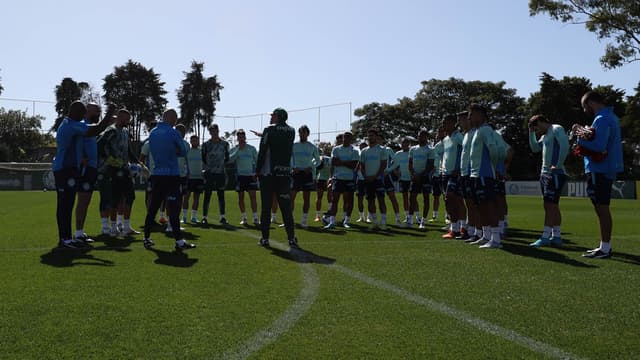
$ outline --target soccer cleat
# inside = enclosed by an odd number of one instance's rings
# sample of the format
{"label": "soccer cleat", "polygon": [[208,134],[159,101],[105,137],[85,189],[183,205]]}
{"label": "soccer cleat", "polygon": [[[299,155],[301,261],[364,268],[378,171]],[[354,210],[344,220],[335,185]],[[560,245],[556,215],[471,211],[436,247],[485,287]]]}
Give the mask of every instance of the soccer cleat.
{"label": "soccer cleat", "polygon": [[456,240],[467,240],[471,238],[465,229],[460,232],[460,235],[455,237]]}
{"label": "soccer cleat", "polygon": [[283,224],[278,225],[279,228],[284,228],[285,226],[284,222]]}
{"label": "soccer cleat", "polygon": [[297,238],[293,237],[295,238],[289,240],[288,243],[291,249],[300,249]]}
{"label": "soccer cleat", "polygon": [[541,237],[539,239],[529,245],[530,247],[534,247],[537,248],[545,246],[549,246],[551,243],[549,238]]}
{"label": "soccer cleat", "polygon": [[253,224],[257,226],[260,225],[260,220],[258,218],[254,218],[253,220]]}
{"label": "soccer cleat", "polygon": [[470,243],[470,244],[475,245],[483,245],[489,242],[490,240],[483,237],[475,241]]}
{"label": "soccer cleat", "polygon": [[435,216],[434,218],[433,216],[432,218],[427,221],[430,222],[435,222],[436,220]]}
{"label": "soccer cleat", "polygon": [[240,222],[238,223],[241,225],[247,225],[247,221],[246,218],[242,218]]}
{"label": "soccer cleat", "polygon": [[182,217],[181,222],[182,223],[187,223],[187,218],[186,217]]}
{"label": "soccer cleat", "polygon": [[343,222],[342,225],[345,229],[348,229],[352,227],[347,223],[349,222]]}
{"label": "soccer cleat", "polygon": [[74,249],[84,249],[91,248],[91,246],[87,244],[82,241],[75,239],[72,239],[68,240],[64,240],[59,243],[59,247],[63,248]]}
{"label": "soccer cleat", "polygon": [[364,221],[363,217],[359,217],[356,221],[358,223],[363,222]]}
{"label": "soccer cleat", "polygon": [[479,248],[483,249],[492,248],[502,248],[502,244],[497,242],[492,241],[488,241],[488,242],[484,244],[479,246]]}
{"label": "soccer cleat", "polygon": [[106,227],[102,227],[101,232],[102,235],[110,235],[110,231],[111,231],[109,227],[108,226]]}
{"label": "soccer cleat", "polygon": [[314,219],[314,222],[318,222],[322,220],[321,219],[320,216],[316,216]]}
{"label": "soccer cleat", "polygon": [[123,223],[119,223],[118,222],[117,227],[118,232],[122,233],[123,231],[124,226]]}
{"label": "soccer cleat", "polygon": [[198,221],[197,217],[193,216],[192,218],[191,216],[191,223],[198,223]]}
{"label": "soccer cleat", "polygon": [[372,223],[372,221],[370,217],[367,217],[366,222],[368,223]]}
{"label": "soccer cleat", "polygon": [[208,221],[206,217],[203,217],[201,221],[202,226],[203,225],[207,225],[208,223]]}
{"label": "soccer cleat", "polygon": [[83,233],[83,234],[79,236],[75,236],[75,239],[79,241],[81,241],[86,244],[93,243],[94,241],[93,239],[89,238],[87,234],[85,233]]}
{"label": "soccer cleat", "polygon": [[191,249],[196,248],[196,245],[191,243],[189,243],[183,240],[182,243],[176,242],[175,246],[175,250],[178,251],[182,251]]}
{"label": "soccer cleat", "polygon": [[444,225],[446,226],[441,227],[441,230],[449,232],[447,231],[450,231],[451,227],[448,225]]}
{"label": "soccer cleat", "polygon": [[301,227],[305,229],[309,228],[308,227],[308,226],[305,222],[301,222],[300,224],[300,228]]}
{"label": "soccer cleat", "polygon": [[127,236],[136,235],[140,234],[140,232],[133,229],[134,228],[129,227],[129,228],[123,230],[121,234],[123,236]]}
{"label": "soccer cleat", "polygon": [[259,241],[258,245],[264,247],[269,247],[269,240],[267,239],[261,238]]}
{"label": "soccer cleat", "polygon": [[611,251],[611,248],[609,252],[605,252],[598,248],[598,249],[589,250],[586,252],[582,254],[582,257],[598,259],[606,259],[611,257],[612,249]]}
{"label": "soccer cleat", "polygon": [[472,243],[480,239],[479,238],[479,237],[475,235],[471,236],[469,238],[464,240],[465,243]]}
{"label": "soccer cleat", "polygon": [[228,223],[225,217],[221,217],[220,222],[223,225],[227,225]]}
{"label": "soccer cleat", "polygon": [[418,229],[425,229],[426,227],[424,223],[422,222],[421,221],[418,227]]}
{"label": "soccer cleat", "polygon": [[461,234],[457,232],[449,231],[449,232],[443,235],[442,236],[443,239],[454,239],[461,235]]}
{"label": "soccer cleat", "polygon": [[163,225],[167,223],[168,223],[168,219],[167,218],[163,216],[164,217],[160,217],[159,222],[159,223]]}
{"label": "soccer cleat", "polygon": [[113,227],[110,230],[109,235],[113,237],[117,237],[119,234],[120,233],[117,228]]}
{"label": "soccer cleat", "polygon": [[561,238],[562,237],[552,237],[551,240],[551,245],[555,247],[561,247],[563,246],[563,242]]}
{"label": "soccer cleat", "polygon": [[327,225],[322,228],[326,230],[331,230],[335,228],[337,226],[333,223],[331,223],[327,224]]}
{"label": "soccer cleat", "polygon": [[143,241],[143,245],[145,249],[149,249],[152,248],[155,244],[151,239],[147,238],[146,237]]}

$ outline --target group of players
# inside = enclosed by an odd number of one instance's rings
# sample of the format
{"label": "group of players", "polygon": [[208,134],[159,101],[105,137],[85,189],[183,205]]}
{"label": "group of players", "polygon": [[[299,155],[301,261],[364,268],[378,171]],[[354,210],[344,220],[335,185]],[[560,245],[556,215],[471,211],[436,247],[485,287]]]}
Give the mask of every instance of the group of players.
{"label": "group of players", "polygon": [[[298,191],[303,193],[302,215],[298,224],[306,229],[310,206],[310,192],[317,191],[315,221],[322,221],[326,230],[334,229],[338,224],[348,229],[356,195],[359,215],[357,222],[370,222],[372,231],[385,230],[387,226],[386,195],[390,199],[396,226],[411,227],[416,222],[421,229],[426,227],[432,193],[434,201],[432,222],[438,215],[439,199],[443,194],[448,223],[444,239],[457,239],[486,248],[500,248],[507,220],[505,182],[513,153],[511,148],[490,124],[486,109],[479,104],[471,104],[466,112],[445,116],[431,144],[428,130],[419,130],[416,145],[411,147],[411,138],[401,139],[399,152],[374,128],[368,129],[366,142],[361,143],[358,151],[353,145],[353,135],[348,131],[338,136],[330,155],[321,155],[317,147],[308,140],[310,129],[305,125],[298,129],[299,141],[288,145],[288,134],[281,154],[265,147],[266,164],[258,165],[259,152],[247,142],[244,130],[236,131],[237,145],[232,148],[221,138],[216,123],[208,127],[211,138],[200,147],[199,138],[195,134],[186,142],[184,125],[177,124],[177,113],[171,109],[164,112],[162,120],[143,143],[140,157],[136,158],[131,150],[127,129],[131,116],[124,108],[98,122],[101,109],[95,104],[74,103],[58,131],[58,153],[53,165],[58,193],[58,218],[60,245],[73,248],[84,248],[92,241],[84,232],[83,227],[94,184],[101,190],[100,210],[103,234],[115,236],[138,234],[130,225],[131,207],[135,198],[132,179],[139,166],[149,173],[144,245],[148,248],[154,245],[149,236],[156,213],[162,206],[171,214],[168,221],[161,210],[160,220],[176,238],[176,249],[182,250],[196,247],[181,238],[181,229],[177,214],[181,211],[182,223],[189,222],[189,199],[193,193],[190,222],[208,224],[209,204],[213,190],[217,192],[221,224],[226,225],[225,207],[226,167],[235,165],[241,225],[247,225],[245,193],[249,194],[253,223],[264,228],[261,246],[269,243],[264,227],[275,221],[278,204],[282,209],[290,245],[297,246],[292,227],[294,202]],[[544,201],[545,219],[542,236],[530,246],[561,246],[559,197],[566,178],[563,164],[568,152],[568,140],[563,128],[538,114],[529,121],[531,150],[543,152],[540,183]],[[590,180],[589,192],[603,228],[601,246],[584,256],[603,258],[610,256],[610,219],[607,233],[607,216],[611,183],[621,159],[615,150],[609,150],[610,169],[592,161],[593,154],[585,154],[585,168]],[[284,156],[289,158],[272,172],[284,171],[275,178],[285,179],[287,190],[278,189],[265,198],[260,173]],[[592,114],[608,109],[597,94],[589,93],[583,107]],[[71,212],[77,190],[76,235],[70,232]],[[256,192],[262,190],[262,217],[258,217]],[[403,221],[395,192],[401,192],[405,216]],[[204,196],[202,219],[196,217],[201,192]],[[585,135],[580,141],[583,147],[591,148],[593,140]],[[343,201],[343,216],[339,223],[336,218],[341,197]],[[328,209],[322,216],[323,195],[327,191]],[[266,134],[255,132],[261,138],[261,146],[268,143]],[[364,211],[364,198],[368,201],[368,215]],[[422,194],[422,213],[417,199]],[[119,214],[123,216],[122,226],[118,227]],[[292,130],[283,120],[283,129]],[[278,116],[271,126],[276,130]]]}

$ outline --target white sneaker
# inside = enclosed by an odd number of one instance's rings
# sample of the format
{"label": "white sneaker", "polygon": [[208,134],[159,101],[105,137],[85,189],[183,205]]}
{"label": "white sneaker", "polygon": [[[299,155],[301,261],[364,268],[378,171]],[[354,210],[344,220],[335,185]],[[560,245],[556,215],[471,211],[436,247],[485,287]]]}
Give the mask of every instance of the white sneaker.
{"label": "white sneaker", "polygon": [[488,241],[488,242],[484,244],[479,246],[479,248],[502,248],[502,244],[497,242],[492,241]]}
{"label": "white sneaker", "polygon": [[349,222],[343,222],[342,224],[344,228],[348,229],[352,227],[347,223]]}
{"label": "white sneaker", "polygon": [[253,224],[256,225],[260,225],[260,220],[258,218],[254,218],[253,220]]}
{"label": "white sneaker", "polygon": [[307,227],[308,229],[308,225],[304,222],[301,222],[300,225],[301,227],[306,229]]}
{"label": "white sneaker", "polygon": [[470,243],[470,244],[475,245],[484,245],[488,243],[489,241],[489,240],[483,237],[475,241]]}
{"label": "white sneaker", "polygon": [[135,235],[140,234],[140,232],[135,230],[130,227],[122,230],[121,235],[126,236]]}
{"label": "white sneaker", "polygon": [[360,217],[355,221],[358,223],[362,222],[365,220],[361,217]]}
{"label": "white sneaker", "polygon": [[425,229],[426,227],[423,222],[420,222],[418,229]]}
{"label": "white sneaker", "polygon": [[245,225],[247,224],[247,220],[246,218],[242,218],[239,224],[241,225]]}

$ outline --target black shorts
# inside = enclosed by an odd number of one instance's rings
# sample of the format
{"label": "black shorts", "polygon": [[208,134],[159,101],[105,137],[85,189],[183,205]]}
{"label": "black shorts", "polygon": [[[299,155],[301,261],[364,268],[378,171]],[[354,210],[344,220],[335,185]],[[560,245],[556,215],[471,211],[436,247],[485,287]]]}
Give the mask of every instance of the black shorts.
{"label": "black shorts", "polygon": [[478,204],[482,202],[493,200],[495,197],[495,179],[486,177],[471,177],[470,179],[472,190],[474,197],[474,201]]}
{"label": "black shorts", "polygon": [[401,193],[408,193],[410,190],[411,181],[401,180],[399,182],[399,189]]}
{"label": "black shorts", "polygon": [[312,173],[308,173],[304,171],[300,171],[293,174],[292,179],[293,177],[292,191],[311,191],[315,190],[315,186]]}
{"label": "black shorts", "polygon": [[333,184],[333,192],[336,193],[342,193],[347,192],[351,193],[355,192],[355,184],[353,180],[344,180],[334,179]]}
{"label": "black shorts", "polygon": [[495,191],[496,195],[503,197],[506,196],[506,181],[504,180],[496,180],[495,183]]}
{"label": "black shorts", "polygon": [[227,179],[225,174],[216,174],[205,172],[205,180],[204,189],[208,191],[223,191],[226,189]]}
{"label": "black shorts", "polygon": [[459,186],[461,195],[466,199],[474,199],[473,183],[472,182],[470,177],[468,176],[461,176],[459,179]]}
{"label": "black shorts", "polygon": [[431,180],[432,190],[433,197],[434,196],[438,196],[442,195],[443,189],[443,185],[447,183],[444,182],[443,176],[439,175],[434,175]]}
{"label": "black shorts", "polygon": [[254,191],[258,190],[258,183],[254,176],[237,176],[236,191],[239,192],[250,191]]}
{"label": "black shorts", "polygon": [[608,178],[602,173],[586,173],[587,189],[587,193],[591,201],[595,205],[610,205],[611,193],[612,188],[613,180]]}
{"label": "black shorts", "polygon": [[460,176],[450,175],[446,175],[444,176],[443,177],[443,188],[445,193],[450,194],[454,194],[461,195],[462,193],[461,178]]}
{"label": "black shorts", "polygon": [[412,194],[416,194],[420,193],[425,194],[429,194],[431,191],[431,186],[430,179],[428,175],[421,175],[416,181],[412,181],[410,187],[410,191]]}
{"label": "black shorts", "polygon": [[111,176],[111,194],[110,207],[113,209],[117,209],[122,199],[126,205],[130,207],[133,203],[135,199],[135,194],[133,180],[129,175],[128,169],[116,168],[112,168],[110,172]]}
{"label": "black shorts", "polygon": [[77,192],[93,192],[96,186],[97,179],[98,175],[97,169],[93,167],[82,167],[80,171],[80,176],[78,180],[78,187]]}
{"label": "black shorts", "polygon": [[373,200],[377,196],[384,196],[385,192],[385,188],[383,180],[378,178],[373,181],[365,181],[366,197],[369,200]]}
{"label": "black shorts", "polygon": [[175,202],[177,201],[180,206],[179,200],[180,196],[180,177],[176,176],[162,176],[152,175],[151,178],[154,184],[153,188],[152,197],[158,197],[163,199],[163,201]]}
{"label": "black shorts", "polygon": [[561,191],[565,184],[568,177],[564,174],[540,174],[540,182],[541,190],[543,197],[544,201],[556,204],[558,204],[560,199]]}
{"label": "black shorts", "polygon": [[358,197],[365,196],[366,194],[366,190],[365,181],[360,179],[359,178],[356,182],[356,193]]}
{"label": "black shorts", "polygon": [[202,179],[188,179],[187,188],[189,192],[195,193],[199,194],[203,192],[204,188],[204,180]]}
{"label": "black shorts", "polygon": [[182,195],[184,195],[188,193],[188,181],[189,181],[188,177],[180,177],[180,190]]}
{"label": "black shorts", "polygon": [[391,173],[384,175],[383,187],[384,185],[384,191],[388,193],[395,192],[396,190],[397,177],[392,173]]}
{"label": "black shorts", "polygon": [[69,192],[77,193],[78,185],[79,172],[77,168],[64,168],[61,170],[53,172],[54,176],[56,189],[58,193]]}
{"label": "black shorts", "polygon": [[326,180],[317,180],[316,183],[316,190],[319,191],[326,191],[327,189],[327,185],[328,181]]}

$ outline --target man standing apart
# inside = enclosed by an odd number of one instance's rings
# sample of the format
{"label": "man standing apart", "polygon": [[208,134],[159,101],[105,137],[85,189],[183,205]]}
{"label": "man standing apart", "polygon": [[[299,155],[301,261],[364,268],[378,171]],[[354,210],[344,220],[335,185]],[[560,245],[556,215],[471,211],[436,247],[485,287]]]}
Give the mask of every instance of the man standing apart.
{"label": "man standing apart", "polygon": [[297,192],[303,191],[303,212],[300,225],[304,228],[308,227],[307,222],[308,214],[310,206],[310,193],[315,189],[313,165],[319,163],[320,159],[318,149],[315,145],[308,141],[308,137],[310,132],[309,128],[305,124],[298,129],[300,141],[293,144],[292,156],[291,160],[293,167],[293,186],[291,194],[292,211],[293,209]]}
{"label": "man standing apart", "polygon": [[247,220],[245,204],[245,192],[249,192],[250,203],[253,214],[253,222],[255,226],[260,224],[257,213],[256,191],[258,187],[256,175],[256,166],[258,154],[255,148],[246,142],[246,134],[243,129],[239,129],[236,133],[238,145],[230,150],[229,163],[235,164],[237,181],[236,190],[238,193],[239,208],[241,212],[241,218],[240,225],[247,225]]}
{"label": "man standing apart", "polygon": [[294,231],[290,192],[291,159],[293,144],[295,137],[295,129],[287,124],[288,114],[283,108],[276,108],[271,115],[271,125],[264,129],[260,143],[257,164],[257,175],[260,181],[261,201],[261,215],[262,237],[259,242],[260,246],[269,246],[269,237],[271,220],[270,211],[274,195],[276,194],[281,211],[290,248],[299,248]]}
{"label": "man standing apart", "polygon": [[83,147],[83,136],[95,136],[102,131],[110,124],[111,118],[106,116],[99,124],[89,125],[80,121],[86,116],[86,106],[81,102],[77,101],[71,104],[67,115],[58,128],[56,134],[57,152],[52,164],[57,194],[57,207],[56,214],[60,247],[79,249],[88,246],[83,242],[72,238],[72,214],[76,195],[80,164],[82,159]]}
{"label": "man standing apart", "polygon": [[619,120],[613,111],[612,107],[607,106],[602,95],[596,92],[591,91],[582,96],[581,103],[584,111],[591,116],[595,116],[590,131],[580,134],[577,144],[595,154],[604,154],[604,158],[588,155],[584,156],[584,166],[587,179],[587,191],[599,220],[601,241],[600,246],[583,254],[584,257],[604,259],[611,257],[611,247],[612,219],[610,211],[610,201],[612,184],[618,173],[623,171],[623,161],[621,135]]}
{"label": "man standing apart", "polygon": [[229,145],[226,141],[219,137],[219,128],[217,124],[211,124],[209,127],[211,138],[203,144],[202,157],[205,171],[204,175],[205,181],[205,190],[203,202],[203,213],[202,224],[208,224],[208,214],[211,197],[213,189],[217,192],[220,214],[220,223],[226,226],[227,222],[225,215],[225,194],[226,182],[225,165],[229,158]]}
{"label": "man standing apart", "polygon": [[153,185],[150,205],[148,209],[145,221],[143,246],[149,250],[154,244],[150,237],[151,228],[154,224],[154,220],[162,201],[166,201],[166,205],[169,215],[169,220],[175,241],[175,250],[180,251],[195,248],[194,244],[189,243],[182,239],[179,218],[181,193],[180,192],[180,172],[178,161],[179,156],[186,157],[186,149],[181,134],[173,128],[177,121],[177,112],[173,109],[168,109],[163,113],[162,120],[151,132],[149,136],[150,151],[155,163],[151,176]]}
{"label": "man standing apart", "polygon": [[[543,197],[543,203],[545,214],[543,232],[541,237],[529,246],[536,247],[553,245],[558,246],[562,245],[560,230],[561,222],[561,214],[559,206],[560,194],[567,179],[564,168],[564,162],[568,154],[569,144],[564,128],[557,124],[552,124],[544,115],[535,115],[528,121],[529,135],[529,144],[532,152],[537,153],[542,151],[542,164],[540,178],[540,184]],[[538,140],[537,136],[541,136]]]}

